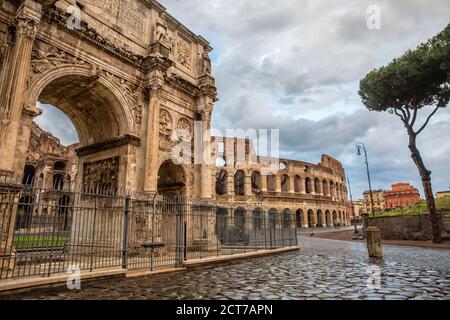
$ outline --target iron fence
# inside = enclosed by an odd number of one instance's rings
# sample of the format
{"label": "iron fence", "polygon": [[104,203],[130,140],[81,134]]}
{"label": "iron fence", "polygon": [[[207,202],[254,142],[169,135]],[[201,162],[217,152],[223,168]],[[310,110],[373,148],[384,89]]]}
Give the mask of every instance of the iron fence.
{"label": "iron fence", "polygon": [[0,229],[1,233],[0,256],[0,280],[36,276],[48,276],[73,270],[90,271],[108,268],[121,268],[129,270],[150,270],[179,267],[186,261],[197,259],[293,246],[297,245],[296,224],[295,215],[287,214],[276,216],[260,209],[251,211],[196,204],[184,198],[158,195],[145,196],[119,195],[109,192],[82,193],[68,190],[44,189],[24,185],[0,184]]}

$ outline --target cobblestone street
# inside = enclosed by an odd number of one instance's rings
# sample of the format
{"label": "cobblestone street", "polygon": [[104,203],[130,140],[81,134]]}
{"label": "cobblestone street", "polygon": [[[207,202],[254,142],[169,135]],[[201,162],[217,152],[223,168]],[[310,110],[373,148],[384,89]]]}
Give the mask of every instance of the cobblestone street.
{"label": "cobblestone street", "polygon": [[[83,284],[81,291],[69,291],[65,288],[41,290],[2,298],[33,299],[372,299],[401,300],[408,299],[437,299],[450,300],[450,251],[393,246],[384,246],[385,260],[381,262],[370,260],[367,256],[365,244],[313,238],[300,236],[299,241],[302,249],[297,252],[217,266],[203,267],[180,273],[155,276],[150,278],[118,279]],[[381,267],[381,290],[371,290],[367,288],[370,264]]]}

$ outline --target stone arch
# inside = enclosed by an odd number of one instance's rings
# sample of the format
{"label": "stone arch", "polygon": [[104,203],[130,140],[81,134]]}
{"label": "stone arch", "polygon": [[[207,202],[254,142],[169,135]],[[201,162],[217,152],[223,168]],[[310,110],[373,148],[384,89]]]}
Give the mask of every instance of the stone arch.
{"label": "stone arch", "polygon": [[26,165],[24,169],[24,172],[22,182],[23,185],[33,185],[34,183],[36,171],[36,169],[34,166],[30,165]]}
{"label": "stone arch", "polygon": [[234,212],[234,226],[242,232],[245,230],[246,215],[246,211],[245,208],[241,207],[238,207]]}
{"label": "stone arch", "polygon": [[311,209],[307,211],[308,219],[308,224],[309,228],[311,228],[315,227],[315,214],[313,210]]}
{"label": "stone arch", "polygon": [[300,193],[302,190],[302,185],[301,187],[302,181],[302,180],[300,176],[298,175],[297,174],[294,178],[294,192],[296,193]]}
{"label": "stone arch", "polygon": [[326,210],[325,214],[326,222],[326,226],[328,227],[332,226],[332,216],[330,211],[328,210]]}
{"label": "stone arch", "polygon": [[317,226],[320,227],[324,227],[324,218],[322,210],[319,209],[317,212]]}
{"label": "stone arch", "polygon": [[246,175],[244,171],[243,170],[239,170],[235,173],[234,178],[234,187],[235,195],[242,196],[246,195],[245,194],[245,183]]}
{"label": "stone arch", "polygon": [[319,195],[321,192],[321,184],[319,179],[317,178],[315,178],[314,181],[314,188],[315,194]]}
{"label": "stone arch", "polygon": [[304,213],[302,209],[298,209],[296,212],[296,224],[297,228],[302,228],[303,226],[304,217]]}
{"label": "stone arch", "polygon": [[322,186],[323,194],[327,196],[330,194],[330,190],[329,188],[328,181],[324,179],[322,183]]}
{"label": "stone arch", "polygon": [[[110,138],[127,134],[138,134],[133,115],[131,111],[134,107],[122,88],[107,77],[102,74],[98,75],[94,75],[90,67],[86,65],[63,65],[51,69],[38,76],[31,84],[27,94],[26,100],[28,105],[33,106],[37,105],[37,101],[44,100],[40,102],[52,104],[66,114],[73,122],[78,134],[81,146],[89,145],[98,142],[102,142],[102,137],[108,136]],[[95,94],[91,92],[91,96],[97,101],[103,101],[105,105],[99,112],[105,117],[104,121],[99,122],[98,119],[89,119],[93,114],[86,114],[72,107],[74,102],[69,99],[63,103],[58,103],[55,90],[63,91],[66,96],[69,91],[72,96],[77,96],[77,90],[81,90],[80,87],[86,92],[94,90]],[[104,130],[107,133],[103,136],[91,136],[95,132]],[[97,113],[95,118],[100,116]],[[81,95],[77,98],[82,99]]]}
{"label": "stone arch", "polygon": [[338,220],[338,214],[336,210],[334,210],[333,213],[333,224],[337,224]]}
{"label": "stone arch", "polygon": [[277,209],[273,208],[269,210],[268,214],[269,220],[269,224],[270,228],[275,229],[277,227],[278,223],[278,213]]}
{"label": "stone arch", "polygon": [[262,177],[260,172],[258,171],[254,171],[252,174],[251,178],[252,188],[253,193],[258,194],[262,191]]}
{"label": "stone arch", "polygon": [[257,208],[253,210],[252,215],[252,224],[253,230],[261,230],[263,227],[263,217],[264,213],[263,209],[259,208]]}
{"label": "stone arch", "polygon": [[333,181],[330,181],[330,194],[332,197],[336,197],[336,193],[335,184]]}
{"label": "stone arch", "polygon": [[158,172],[158,177],[157,188],[159,194],[170,196],[186,196],[186,184],[186,172],[183,166],[174,164],[171,160],[165,160],[161,165]]}
{"label": "stone arch", "polygon": [[285,174],[281,176],[281,191],[284,192],[289,192],[290,190],[290,177],[286,174]]}
{"label": "stone arch", "polygon": [[219,240],[219,241],[224,242],[226,239],[226,232],[228,227],[229,221],[229,216],[228,209],[220,207],[216,209],[216,224],[217,236]]}
{"label": "stone arch", "polygon": [[312,192],[312,185],[311,178],[307,177],[305,180],[305,190],[307,194],[311,194]]}
{"label": "stone arch", "polygon": [[286,229],[286,228],[290,228],[293,224],[292,219],[292,213],[290,209],[284,209],[282,215],[282,227]]}
{"label": "stone arch", "polygon": [[269,192],[276,192],[276,175],[272,174],[271,174],[267,176],[267,188]]}
{"label": "stone arch", "polygon": [[216,175],[216,184],[215,191],[216,189],[216,194],[220,196],[225,195],[227,194],[228,190],[228,172],[225,170],[220,170]]}

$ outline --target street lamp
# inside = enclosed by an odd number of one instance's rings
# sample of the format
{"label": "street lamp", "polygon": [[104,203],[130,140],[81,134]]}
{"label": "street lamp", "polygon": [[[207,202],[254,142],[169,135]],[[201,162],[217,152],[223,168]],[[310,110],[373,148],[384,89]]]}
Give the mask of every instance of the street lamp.
{"label": "street lamp", "polygon": [[356,144],[357,150],[357,155],[360,156],[362,155],[362,151],[364,152],[365,160],[365,161],[367,172],[369,187],[370,196],[371,206],[371,211],[373,216],[374,214],[374,205],[373,194],[371,184],[370,174],[369,167],[367,152],[366,146],[363,143],[359,142]]}

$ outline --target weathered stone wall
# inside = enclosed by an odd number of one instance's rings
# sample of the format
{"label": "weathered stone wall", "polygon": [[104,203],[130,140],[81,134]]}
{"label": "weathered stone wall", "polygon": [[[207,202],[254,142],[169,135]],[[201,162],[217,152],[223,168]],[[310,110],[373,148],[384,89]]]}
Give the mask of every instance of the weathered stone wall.
{"label": "weathered stone wall", "polygon": [[[387,217],[372,217],[367,219],[368,223],[368,227],[373,226],[379,228],[381,231],[382,240],[418,240],[427,241],[432,239],[431,226],[428,215],[407,215],[409,216]],[[449,221],[446,222],[448,232],[450,230]],[[444,220],[441,221],[442,225],[444,226]]]}

